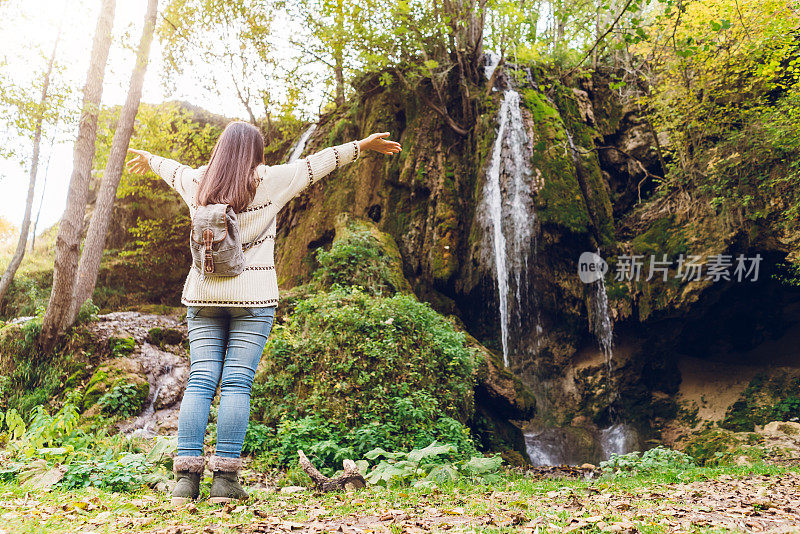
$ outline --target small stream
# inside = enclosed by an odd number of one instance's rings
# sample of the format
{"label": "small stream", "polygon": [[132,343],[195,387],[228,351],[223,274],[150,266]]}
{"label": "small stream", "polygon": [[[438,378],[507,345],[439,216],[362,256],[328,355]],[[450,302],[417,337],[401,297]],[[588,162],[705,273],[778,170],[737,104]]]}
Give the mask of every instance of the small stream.
{"label": "small stream", "polygon": [[129,357],[141,362],[146,374],[150,387],[150,394],[146,402],[146,408],[135,418],[123,424],[120,428],[120,432],[130,437],[141,437],[150,438],[173,428],[177,428],[177,420],[182,396],[189,374],[189,365],[186,359],[178,355],[162,350],[152,344],[145,342]]}

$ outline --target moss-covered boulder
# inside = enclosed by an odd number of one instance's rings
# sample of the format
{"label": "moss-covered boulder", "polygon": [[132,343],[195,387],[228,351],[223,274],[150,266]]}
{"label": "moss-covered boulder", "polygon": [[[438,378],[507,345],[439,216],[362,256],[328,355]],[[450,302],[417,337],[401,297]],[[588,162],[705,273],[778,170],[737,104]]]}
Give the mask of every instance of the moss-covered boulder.
{"label": "moss-covered boulder", "polygon": [[154,327],[148,331],[146,339],[147,342],[162,348],[167,345],[180,345],[185,339],[184,333],[176,329],[168,328]]}
{"label": "moss-covered boulder", "polygon": [[319,250],[316,256],[321,266],[314,272],[314,279],[323,285],[330,286],[334,284],[363,287],[375,293],[412,292],[411,286],[403,273],[403,265],[401,256],[395,240],[387,233],[380,231],[371,220],[355,218],[345,212],[336,217],[334,242],[330,250]]}
{"label": "moss-covered boulder", "polygon": [[[256,379],[253,396],[254,420],[263,430],[264,448],[276,452],[279,462],[292,461],[298,448],[312,450],[323,463],[345,450],[358,456],[377,446],[392,451],[426,445],[435,440],[454,444],[465,454],[480,448],[513,452],[513,457],[524,462],[524,442],[520,431],[508,419],[531,417],[536,403],[522,383],[493,360],[497,357],[464,332],[459,320],[444,316],[416,298],[402,270],[403,260],[394,239],[370,221],[344,215],[336,218],[336,232],[330,249],[318,251],[319,266],[309,283],[282,293],[281,313],[270,339]],[[473,442],[470,427],[481,434],[477,444]],[[476,398],[481,395],[480,415],[476,411]]]}
{"label": "moss-covered boulder", "polygon": [[350,448],[358,456],[375,447],[398,450],[427,445],[434,440],[454,443],[465,451],[472,449],[467,423],[474,413],[473,386],[474,353],[466,346],[466,338],[451,322],[411,295],[399,293],[392,296],[373,296],[355,287],[341,287],[327,291],[321,291],[297,303],[292,314],[272,333],[254,389],[254,417],[274,430],[281,461],[287,462],[295,458],[298,446],[309,441],[313,444],[328,441],[342,448]]}
{"label": "moss-covered boulder", "polygon": [[113,402],[124,406],[127,415],[135,415],[141,411],[149,394],[149,384],[142,363],[126,357],[119,357],[105,362],[95,370],[86,387],[81,403],[81,410],[85,412],[97,404],[99,400],[108,394],[113,394],[115,398]]}

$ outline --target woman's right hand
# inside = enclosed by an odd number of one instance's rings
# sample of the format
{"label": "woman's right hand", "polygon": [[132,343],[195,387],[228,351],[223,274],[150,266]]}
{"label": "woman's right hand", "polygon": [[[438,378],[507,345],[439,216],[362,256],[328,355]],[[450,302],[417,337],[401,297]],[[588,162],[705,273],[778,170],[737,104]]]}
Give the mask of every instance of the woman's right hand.
{"label": "woman's right hand", "polygon": [[128,167],[129,171],[135,174],[143,175],[144,174],[151,169],[149,163],[149,159],[150,153],[146,151],[129,148],[128,152],[135,154],[134,158],[127,162],[126,166]]}
{"label": "woman's right hand", "polygon": [[401,145],[397,142],[388,140],[383,138],[390,136],[390,132],[383,132],[381,133],[375,133],[359,141],[359,147],[361,151],[368,150],[373,150],[385,154],[393,154],[398,153],[402,150]]}

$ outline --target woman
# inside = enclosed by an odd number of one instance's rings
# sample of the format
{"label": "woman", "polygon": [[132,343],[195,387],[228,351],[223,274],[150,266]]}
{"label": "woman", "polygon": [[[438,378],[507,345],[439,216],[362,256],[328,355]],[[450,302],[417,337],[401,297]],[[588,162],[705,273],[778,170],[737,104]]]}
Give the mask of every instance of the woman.
{"label": "woman", "polygon": [[192,217],[199,205],[230,204],[236,213],[246,261],[245,271],[234,277],[206,277],[192,266],[184,285],[181,302],[186,305],[191,359],[190,375],[180,409],[178,431],[178,448],[174,463],[176,481],[172,504],[183,504],[198,497],[200,479],[205,467],[203,444],[211,403],[219,385],[220,389],[216,450],[208,462],[213,475],[209,501],[216,503],[249,498],[237,480],[241,462],[240,455],[249,417],[251,389],[257,367],[271,329],[278,298],[278,287],[274,264],[275,219],[278,211],[295,196],[342,165],[355,161],[364,150],[372,150],[385,154],[396,154],[402,149],[399,143],[385,139],[390,133],[375,133],[364,139],[330,147],[291,163],[271,166],[263,165],[264,141],[260,131],[248,123],[237,121],[226,126],[213,150],[208,165],[195,169],[141,150],[129,149],[136,156],[127,164],[132,173],[139,174],[152,170],[177,191],[189,207]]}

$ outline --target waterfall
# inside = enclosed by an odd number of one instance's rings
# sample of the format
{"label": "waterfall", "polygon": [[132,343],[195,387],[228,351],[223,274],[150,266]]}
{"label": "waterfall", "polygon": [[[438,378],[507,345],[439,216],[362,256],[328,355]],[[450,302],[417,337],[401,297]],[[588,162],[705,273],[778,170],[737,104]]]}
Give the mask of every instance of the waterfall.
{"label": "waterfall", "polygon": [[609,460],[612,454],[622,455],[640,449],[638,435],[635,430],[630,426],[622,423],[618,423],[600,431],[600,443],[603,456],[603,460]]}
{"label": "waterfall", "polygon": [[[613,321],[610,315],[606,288],[603,275],[594,284],[592,330],[597,338],[600,348],[603,351],[610,374],[613,354]],[[598,256],[601,254],[598,248]]]}
{"label": "waterfall", "polygon": [[[606,288],[603,275],[594,283],[593,308],[590,318],[590,326],[594,334],[597,338],[600,348],[604,354],[610,375],[613,353],[613,321],[610,315]],[[569,129],[565,128],[567,139],[569,145],[570,153],[577,171],[580,164],[578,150],[576,146],[572,135]],[[596,255],[601,257],[599,247]]]}
{"label": "waterfall", "polygon": [[307,129],[301,136],[297,143],[294,147],[288,160],[288,164],[298,159],[302,154],[305,149],[307,141],[318,125],[316,123],[311,125]]}
{"label": "waterfall", "polygon": [[[304,132],[293,148],[289,157],[287,163],[291,163],[300,158],[306,147],[308,140],[317,127],[316,123],[309,126]],[[268,234],[275,235],[277,232],[276,218],[273,218]]]}
{"label": "waterfall", "polygon": [[487,80],[491,79],[491,77],[497,67],[499,63],[500,57],[493,53],[488,51],[483,54],[486,56],[486,64],[484,67]]}
{"label": "waterfall", "polygon": [[542,428],[524,433],[527,454],[533,465],[538,466],[595,464],[610,459],[612,454],[624,454],[641,449],[638,433],[632,426],[622,423],[617,423],[604,428],[588,427]]}
{"label": "waterfall", "polygon": [[161,385],[157,386],[150,402],[143,412],[138,416],[124,429],[123,433],[129,437],[140,437],[151,438],[156,436],[155,427],[156,420],[155,415],[156,410],[155,405],[161,390]]}
{"label": "waterfall", "polygon": [[[520,108],[520,98],[517,90],[507,89],[504,94],[498,117],[499,123],[484,186],[482,212],[491,241],[498,293],[504,366],[509,367],[511,317],[515,311],[518,324],[521,328],[520,312],[525,304],[524,294],[527,288],[528,257],[532,248],[535,214],[532,209],[531,189],[530,141],[525,128]],[[537,336],[540,330],[537,324]]]}

